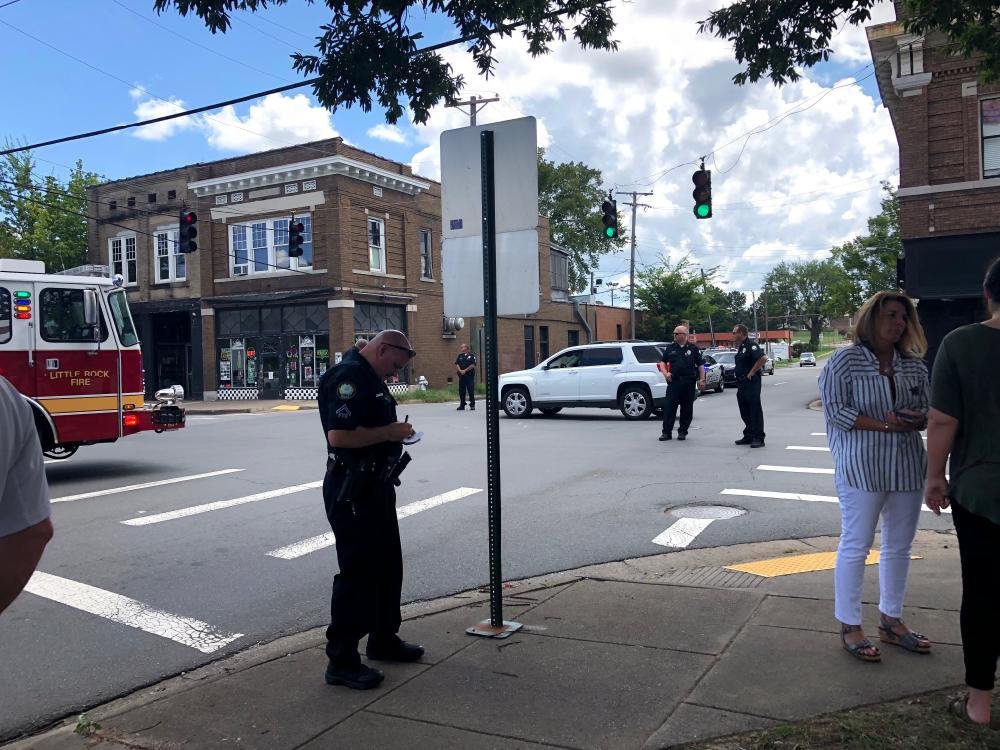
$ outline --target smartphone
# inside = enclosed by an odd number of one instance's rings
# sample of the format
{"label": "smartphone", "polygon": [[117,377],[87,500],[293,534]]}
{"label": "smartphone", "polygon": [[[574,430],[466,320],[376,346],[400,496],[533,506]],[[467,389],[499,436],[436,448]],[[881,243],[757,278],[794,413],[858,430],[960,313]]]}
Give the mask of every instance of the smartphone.
{"label": "smartphone", "polygon": [[898,410],[894,410],[895,416],[901,421],[906,423],[915,424],[922,422],[924,418],[923,415],[913,414]]}

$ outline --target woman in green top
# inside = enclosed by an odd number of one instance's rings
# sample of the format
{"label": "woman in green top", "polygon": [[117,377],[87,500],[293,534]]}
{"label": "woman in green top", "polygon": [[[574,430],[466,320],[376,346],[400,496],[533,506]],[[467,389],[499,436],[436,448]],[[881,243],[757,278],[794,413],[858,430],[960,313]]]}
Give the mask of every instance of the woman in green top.
{"label": "woman in green top", "polygon": [[[991,317],[986,321],[954,330],[943,339],[934,364],[928,430],[928,470],[924,502],[936,515],[950,504],[959,544],[963,589],[960,619],[968,693],[950,704],[954,713],[981,726],[990,724],[991,702],[1000,645],[1000,375],[996,372],[1000,356],[1000,256],[989,267],[984,283],[984,294]],[[950,453],[950,484],[944,471]]]}

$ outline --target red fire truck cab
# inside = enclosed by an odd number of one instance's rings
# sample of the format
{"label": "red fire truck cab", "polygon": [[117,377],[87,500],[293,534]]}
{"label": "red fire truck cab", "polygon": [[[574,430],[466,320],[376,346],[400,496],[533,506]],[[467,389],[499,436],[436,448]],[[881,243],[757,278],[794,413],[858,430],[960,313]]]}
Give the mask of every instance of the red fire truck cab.
{"label": "red fire truck cab", "polygon": [[0,258],[0,374],[8,379],[31,405],[43,450],[50,458],[68,458],[82,445],[115,441],[124,436],[150,430],[161,432],[184,427],[185,412],[178,404],[184,397],[180,385],[157,392],[157,404],[144,403],[144,377],[140,344],[120,280],[88,275],[46,274],[43,262]]}

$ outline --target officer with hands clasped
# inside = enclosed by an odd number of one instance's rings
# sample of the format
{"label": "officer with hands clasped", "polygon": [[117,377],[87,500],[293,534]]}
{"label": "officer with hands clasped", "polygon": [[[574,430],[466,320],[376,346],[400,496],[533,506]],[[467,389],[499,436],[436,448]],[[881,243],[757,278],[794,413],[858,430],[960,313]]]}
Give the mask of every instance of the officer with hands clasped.
{"label": "officer with hands clasped", "polygon": [[742,438],[735,441],[735,445],[748,445],[752,448],[764,447],[764,424],[761,399],[762,372],[768,356],[758,342],[749,340],[749,332],[746,326],[739,324],[734,327],[733,334],[738,347],[735,357],[735,372],[737,383],[737,400],[741,417],[745,425]]}
{"label": "officer with hands clasped", "polygon": [[331,600],[331,623],[326,633],[329,662],[325,675],[326,683],[360,689],[376,688],[385,675],[361,662],[357,643],[368,634],[367,655],[369,659],[408,662],[419,660],[424,648],[401,640],[397,634],[401,621],[402,558],[395,504],[395,486],[399,484],[398,477],[410,459],[400,443],[415,434],[408,420],[397,421],[396,404],[383,379],[404,367],[415,354],[403,332],[388,330],[378,334],[361,349],[347,350],[342,361],[322,375],[319,386],[319,411],[330,455],[322,489],[326,513],[335,536],[339,570],[334,579]]}
{"label": "officer with hands clasped", "polygon": [[694,388],[696,381],[699,388],[704,389],[705,383],[705,373],[702,367],[703,360],[700,351],[696,345],[688,342],[688,329],[680,324],[674,330],[672,343],[666,345],[658,367],[663,374],[668,383],[660,441],[671,440],[673,427],[678,406],[680,406],[680,417],[678,433],[678,440],[685,440],[693,417]]}
{"label": "officer with hands clasped", "polygon": [[465,410],[466,396],[468,396],[469,408],[475,411],[475,380],[476,356],[471,352],[468,344],[462,343],[460,347],[460,352],[455,361],[456,371],[459,377],[459,384],[460,404],[457,410]]}

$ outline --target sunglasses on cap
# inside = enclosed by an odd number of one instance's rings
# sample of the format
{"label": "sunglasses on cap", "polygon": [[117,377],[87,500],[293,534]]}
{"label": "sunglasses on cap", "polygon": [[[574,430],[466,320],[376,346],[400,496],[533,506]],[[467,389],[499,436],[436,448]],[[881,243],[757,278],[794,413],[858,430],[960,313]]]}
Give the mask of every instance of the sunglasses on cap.
{"label": "sunglasses on cap", "polygon": [[405,347],[385,342],[387,346],[402,351],[406,352],[411,359],[416,356],[417,352],[415,350]]}

